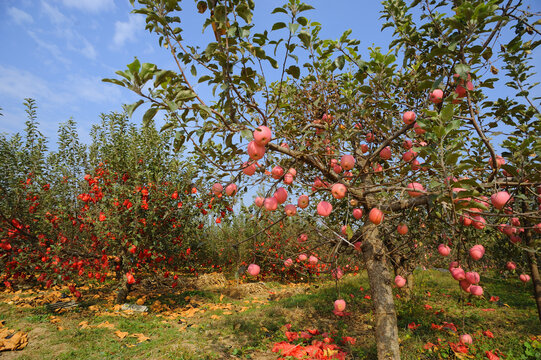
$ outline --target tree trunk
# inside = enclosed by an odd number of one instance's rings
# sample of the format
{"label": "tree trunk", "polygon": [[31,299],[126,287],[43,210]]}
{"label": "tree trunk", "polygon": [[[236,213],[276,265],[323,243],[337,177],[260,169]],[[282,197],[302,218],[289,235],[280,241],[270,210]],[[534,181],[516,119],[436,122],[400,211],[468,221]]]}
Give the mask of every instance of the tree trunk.
{"label": "tree trunk", "polygon": [[391,283],[391,277],[386,260],[385,248],[382,241],[379,236],[379,232],[376,225],[368,224],[362,229],[363,233],[363,237],[362,252],[368,275],[374,307],[375,321],[375,330],[378,360],[400,360],[400,355],[398,333],[397,320]]}
{"label": "tree trunk", "polygon": [[[535,252],[526,250],[528,261],[530,268],[531,277],[533,285],[534,296],[536,303],[538,312],[538,316],[541,323],[541,277],[540,275]],[[525,234],[526,245],[529,247],[533,246],[532,232],[531,229],[526,229]]]}
{"label": "tree trunk", "polygon": [[115,301],[116,304],[122,304],[126,302],[127,298],[128,295],[131,289],[131,284],[128,283],[126,277],[122,278],[120,283]]}

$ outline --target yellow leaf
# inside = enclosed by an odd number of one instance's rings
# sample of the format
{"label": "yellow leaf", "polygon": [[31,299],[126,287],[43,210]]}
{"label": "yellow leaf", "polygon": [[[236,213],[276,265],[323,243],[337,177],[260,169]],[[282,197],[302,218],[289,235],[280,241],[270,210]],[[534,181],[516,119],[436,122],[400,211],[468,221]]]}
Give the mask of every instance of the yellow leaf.
{"label": "yellow leaf", "polygon": [[105,321],[100,324],[96,326],[98,327],[96,328],[105,328],[114,329],[115,327],[115,325],[108,322],[109,321]]}
{"label": "yellow leaf", "polygon": [[116,330],[114,334],[121,339],[123,339],[127,336],[128,336],[129,333],[127,332],[123,332],[119,330]]}
{"label": "yellow leaf", "polygon": [[224,297],[223,293],[222,295],[221,293],[219,300],[221,303]]}
{"label": "yellow leaf", "polygon": [[150,339],[150,337],[148,337],[141,333],[136,333],[138,334],[133,334],[129,336],[137,338],[137,342],[140,343],[146,341]]}
{"label": "yellow leaf", "polygon": [[217,315],[213,315],[212,314],[211,319],[216,319],[216,320],[221,318],[221,317]]}
{"label": "yellow leaf", "polygon": [[88,321],[83,321],[79,323],[79,326],[83,329],[89,328],[90,327]]}

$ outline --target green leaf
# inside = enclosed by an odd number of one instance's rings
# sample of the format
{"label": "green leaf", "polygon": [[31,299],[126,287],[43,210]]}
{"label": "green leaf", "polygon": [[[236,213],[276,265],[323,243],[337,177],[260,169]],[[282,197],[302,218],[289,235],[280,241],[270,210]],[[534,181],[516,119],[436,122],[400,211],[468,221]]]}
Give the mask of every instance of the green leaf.
{"label": "green leaf", "polygon": [[274,9],[271,13],[272,14],[279,13],[283,13],[287,14],[287,11],[284,9],[280,7],[278,7]]}
{"label": "green leaf", "polygon": [[172,122],[164,124],[160,130],[160,132],[163,132],[170,129],[174,128],[177,125],[174,123],[170,123]]}
{"label": "green leaf", "polygon": [[106,78],[101,80],[103,81],[101,82],[107,82],[111,83],[125,87],[125,84],[121,81],[117,79],[112,79]]}
{"label": "green leaf", "polygon": [[236,9],[237,13],[242,19],[246,21],[246,23],[251,23],[253,15],[252,11],[250,9],[246,3],[241,3]]}
{"label": "green leaf", "polygon": [[295,33],[299,27],[299,24],[294,23],[290,23],[289,25],[288,23],[288,27],[291,33]]}
{"label": "green leaf", "polygon": [[440,114],[442,119],[444,123],[447,123],[451,121],[453,117],[454,113],[454,104],[450,103],[445,106],[442,109]]}
{"label": "green leaf", "polygon": [[185,137],[181,132],[177,132],[174,140],[173,145],[175,152],[179,152],[181,148],[185,141]]}
{"label": "green leaf", "polygon": [[128,68],[132,74],[138,73],[141,65],[140,64],[140,63],[136,56],[135,59],[132,63],[131,63],[127,65]]}
{"label": "green leaf", "polygon": [[197,96],[192,90],[188,89],[183,89],[185,90],[179,90],[176,95],[175,100],[180,101],[187,101],[192,99],[196,97]]}
{"label": "green leaf", "polygon": [[136,102],[132,104],[128,105],[126,105],[126,112],[129,118],[130,117],[132,116],[134,111],[142,104],[144,103],[144,100],[141,99]]}
{"label": "green leaf", "polygon": [[158,110],[158,108],[156,107],[150,107],[145,113],[143,117],[143,124],[146,125],[153,119],[156,114]]}
{"label": "green leaf", "polygon": [[293,65],[286,69],[286,73],[290,74],[292,76],[296,79],[298,79],[300,75],[300,68],[297,66]]}
{"label": "green leaf", "polygon": [[283,22],[278,22],[276,23],[272,26],[271,32],[272,31],[280,29],[285,28],[286,28],[286,24]]}
{"label": "green leaf", "polygon": [[335,59],[334,63],[338,69],[339,68],[341,71],[345,65],[345,58],[343,54]]}
{"label": "green leaf", "polygon": [[250,140],[250,142],[253,138],[253,134],[250,130],[246,129],[242,130],[241,131],[241,137],[247,140]]}
{"label": "green leaf", "polygon": [[311,39],[310,33],[309,35],[306,31],[302,31],[296,36],[298,36],[302,43],[305,47],[309,48]]}
{"label": "green leaf", "polygon": [[304,17],[303,18],[302,16],[297,18],[297,22],[303,26],[306,26],[308,24],[308,20]]}
{"label": "green leaf", "polygon": [[471,69],[468,65],[464,64],[459,64],[455,66],[455,71],[462,79],[466,79],[468,74],[471,70]]}

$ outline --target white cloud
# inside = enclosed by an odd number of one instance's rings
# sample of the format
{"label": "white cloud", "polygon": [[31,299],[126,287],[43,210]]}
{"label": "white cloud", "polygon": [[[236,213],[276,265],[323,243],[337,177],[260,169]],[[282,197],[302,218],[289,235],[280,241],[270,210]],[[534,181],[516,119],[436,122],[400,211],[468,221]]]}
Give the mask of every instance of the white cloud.
{"label": "white cloud", "polygon": [[121,89],[110,84],[102,82],[100,77],[94,76],[70,75],[66,78],[54,83],[50,83],[41,77],[28,71],[13,67],[0,65],[0,97],[10,98],[20,102],[25,98],[29,97],[34,98],[41,102],[51,105],[74,106],[72,107],[84,106],[89,103],[108,105],[122,103],[123,99],[123,95]]}
{"label": "white cloud", "polygon": [[57,102],[57,101],[62,100],[52,91],[44,80],[27,71],[15,68],[16,67],[8,67],[0,65],[0,95],[16,99],[21,102],[25,98],[29,97],[38,99],[45,99]]}
{"label": "white cloud", "polygon": [[46,50],[51,53],[52,56],[58,60],[66,65],[70,63],[70,62],[64,55],[64,53],[56,44],[50,43],[39,38],[37,34],[32,31],[28,31],[29,36],[38,44],[38,46]]}
{"label": "white cloud", "polygon": [[42,0],[41,4],[43,12],[51,21],[53,23],[56,25],[65,25],[70,23],[71,21],[55,7],[46,2]]}
{"label": "white cloud", "polygon": [[[97,53],[95,47],[80,33],[75,29],[77,29],[73,20],[65,15],[57,8],[43,0],[41,1],[42,10],[42,14],[48,18],[55,26],[53,31],[51,32],[58,38],[66,40],[65,48],[68,50],[77,52],[88,58],[93,60],[97,58]],[[58,60],[60,57],[60,50],[56,45],[50,44],[47,46],[46,41],[38,39],[35,33],[31,37],[41,46],[48,49]],[[47,39],[51,38],[50,34]]]}
{"label": "white cloud", "polygon": [[17,24],[21,25],[24,23],[33,23],[33,17],[29,14],[24,11],[14,7],[10,7],[7,11],[8,14]]}
{"label": "white cloud", "polygon": [[144,17],[140,15],[136,15],[130,14],[129,18],[127,22],[123,22],[119,21],[115,22],[115,33],[113,39],[114,45],[118,46],[122,46],[125,42],[130,41],[136,41],[136,33],[140,30],[144,29]]}
{"label": "white cloud", "polygon": [[94,13],[114,8],[114,0],[62,0],[65,6],[75,8],[83,11],[94,12]]}

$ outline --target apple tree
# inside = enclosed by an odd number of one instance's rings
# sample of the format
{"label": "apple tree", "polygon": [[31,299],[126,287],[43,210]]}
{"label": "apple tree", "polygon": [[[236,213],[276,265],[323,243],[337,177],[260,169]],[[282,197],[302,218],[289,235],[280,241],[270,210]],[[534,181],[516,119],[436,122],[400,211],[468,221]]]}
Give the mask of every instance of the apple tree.
{"label": "apple tree", "polygon": [[[314,219],[314,226],[335,235],[321,237],[336,245],[337,252],[358,246],[361,251],[371,285],[378,359],[400,359],[397,324],[389,267],[392,249],[407,248],[415,239],[407,235],[407,230],[435,229],[456,261],[451,266],[465,291],[482,296],[482,287],[459,276],[465,265],[472,271],[485,250],[470,233],[488,231],[509,217],[521,217],[527,251],[535,265],[540,251],[534,224],[539,222],[539,208],[532,208],[534,187],[540,183],[540,115],[530,94],[533,90],[531,54],[538,45],[535,15],[522,8],[519,1],[383,1],[383,30],[392,31],[393,40],[386,51],[376,46],[363,50],[348,30],[337,40],[321,39],[322,25],[308,20],[310,5],[294,0],[271,11],[277,21],[256,32],[252,22],[256,3],[250,0],[194,1],[138,0],[134,12],[146,16],[146,29],[157,35],[159,46],[170,53],[176,68],[163,70],[156,65],[134,61],[111,82],[134,91],[143,97],[134,107],[146,100],[150,105],[143,118],[150,119],[161,109],[168,113],[167,129],[176,128],[178,142],[186,142],[211,182],[217,179],[230,185],[254,184],[267,193],[255,202],[266,211],[283,211],[288,216],[303,216]],[[192,44],[184,39],[183,16],[200,16],[204,29],[213,36]],[[491,195],[504,188],[527,203],[524,208],[505,202],[488,200]],[[291,202],[291,194],[300,195],[296,205]],[[396,277],[396,284],[403,287],[405,279]],[[257,166],[273,169],[269,172],[257,171]],[[519,91],[514,99],[509,96],[511,89]],[[390,235],[399,227],[401,236]],[[468,222],[476,230],[464,229]]]}

